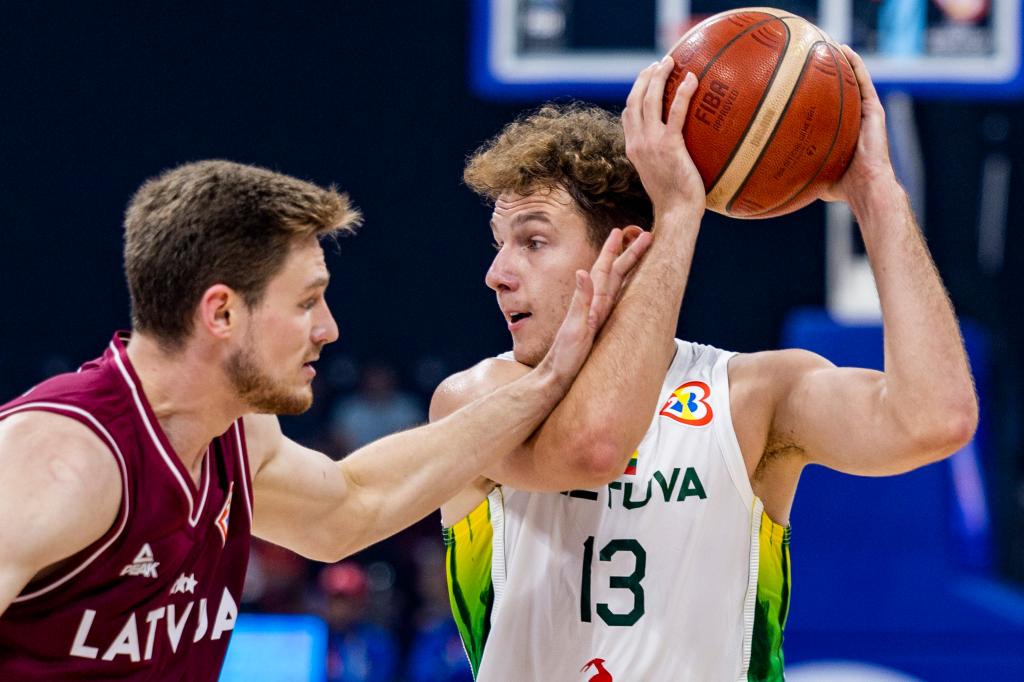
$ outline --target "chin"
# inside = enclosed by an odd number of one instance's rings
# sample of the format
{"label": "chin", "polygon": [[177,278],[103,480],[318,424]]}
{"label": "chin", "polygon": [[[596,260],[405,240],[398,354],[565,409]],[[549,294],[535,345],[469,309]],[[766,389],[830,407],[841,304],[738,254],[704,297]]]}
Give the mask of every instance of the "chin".
{"label": "chin", "polygon": [[314,400],[314,396],[311,385],[308,384],[300,390],[294,393],[288,403],[292,411],[280,413],[283,414],[294,415],[303,413],[311,408]]}
{"label": "chin", "polygon": [[307,386],[303,389],[291,391],[279,390],[267,390],[247,396],[250,406],[255,412],[287,416],[292,416],[304,413],[313,405],[313,393],[311,387]]}
{"label": "chin", "polygon": [[301,401],[290,402],[285,405],[280,405],[278,410],[275,413],[282,416],[293,416],[303,414],[311,408],[312,404],[312,397]]}
{"label": "chin", "polygon": [[513,350],[513,355],[515,360],[520,363],[531,367],[535,367],[542,360],[546,353],[546,349],[531,348],[525,345],[515,344]]}

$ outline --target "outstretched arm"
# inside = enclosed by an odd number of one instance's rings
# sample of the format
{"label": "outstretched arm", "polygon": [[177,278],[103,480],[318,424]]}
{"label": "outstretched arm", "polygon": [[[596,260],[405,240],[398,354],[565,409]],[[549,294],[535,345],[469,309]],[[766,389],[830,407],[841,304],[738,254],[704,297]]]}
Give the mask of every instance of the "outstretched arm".
{"label": "outstretched arm", "polygon": [[[317,560],[336,560],[398,531],[433,511],[483,470],[529,436],[566,391],[589,352],[595,334],[608,316],[605,304],[590,305],[605,284],[593,281],[586,271],[578,271],[575,297],[548,353],[533,371],[438,422],[383,438],[353,453],[338,464],[283,437],[274,417],[252,416],[246,418],[247,439],[254,462],[254,533]],[[648,242],[643,240],[619,258],[631,268],[641,256]]]}
{"label": "outstretched arm", "polygon": [[850,48],[844,48],[859,80],[862,97],[862,125],[857,150],[847,173],[829,192],[829,198],[848,201],[859,223],[880,296],[884,329],[884,372],[834,367],[820,357],[799,350],[763,355],[759,369],[764,377],[774,377],[778,400],[772,417],[769,448],[774,444],[800,455],[804,462],[815,462],[853,474],[882,475],[904,472],[947,456],[969,441],[976,427],[978,410],[970,369],[955,314],[913,215],[907,196],[898,183],[889,160],[883,109],[862,60]]}
{"label": "outstretched arm", "polygon": [[[532,438],[486,473],[491,479],[523,489],[549,491],[601,485],[621,474],[629,458],[649,426],[666,372],[675,352],[674,333],[706,199],[702,181],[686,149],[681,132],[689,103],[698,83],[691,74],[678,89],[666,122],[662,120],[664,87],[673,65],[670,57],[641,71],[629,96],[622,116],[627,154],[637,170],[654,207],[653,245],[631,279],[572,389]],[[459,405],[508,381],[526,368],[494,359],[450,379],[437,390],[431,408],[431,418],[438,418]],[[610,271],[609,264],[598,260],[595,279]]]}

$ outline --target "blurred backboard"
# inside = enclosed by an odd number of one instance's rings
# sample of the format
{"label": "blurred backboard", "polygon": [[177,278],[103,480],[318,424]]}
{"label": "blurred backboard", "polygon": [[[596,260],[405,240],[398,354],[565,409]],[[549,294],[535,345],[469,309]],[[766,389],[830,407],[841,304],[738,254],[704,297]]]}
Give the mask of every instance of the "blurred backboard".
{"label": "blurred backboard", "polygon": [[[473,82],[480,95],[501,99],[535,99],[558,96],[623,98],[636,73],[662,55],[687,29],[714,13],[759,3],[722,0],[474,0],[472,63]],[[1021,65],[1021,0],[773,0],[770,4],[812,20],[839,42],[849,43],[864,57],[879,89],[902,90],[914,95],[980,98],[1018,97],[1024,90]]]}

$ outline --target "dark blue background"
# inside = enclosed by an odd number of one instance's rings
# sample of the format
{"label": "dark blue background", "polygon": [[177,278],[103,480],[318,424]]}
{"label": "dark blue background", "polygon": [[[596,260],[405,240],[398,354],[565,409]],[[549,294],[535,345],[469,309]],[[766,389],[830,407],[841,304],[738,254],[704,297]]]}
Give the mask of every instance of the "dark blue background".
{"label": "dark blue background", "polygon": [[[275,3],[255,0],[235,4],[139,3],[7,3],[0,22],[0,281],[5,299],[0,314],[0,389],[8,398],[61,367],[72,366],[100,353],[114,329],[128,326],[128,303],[121,267],[121,215],[131,194],[145,178],[184,161],[215,157],[259,164],[304,178],[341,186],[365,212],[366,226],[328,257],[333,276],[328,298],[341,327],[341,340],[325,352],[325,360],[345,354],[359,361],[385,357],[407,373],[423,358],[437,358],[449,372],[508,347],[507,333],[483,279],[491,254],[487,207],[460,184],[465,155],[517,114],[538,102],[492,103],[479,99],[468,86],[468,2],[333,2]],[[919,101],[916,108],[927,180],[927,235],[959,313],[975,318],[992,337],[994,431],[985,463],[1000,541],[997,562],[1003,574],[1024,577],[1023,523],[1017,492],[1022,468],[1020,387],[1024,382],[1024,349],[1022,212],[1024,208],[1024,109],[1019,102]],[[681,317],[680,336],[744,352],[776,347],[785,314],[796,306],[821,306],[824,300],[823,212],[820,203],[785,219],[733,222],[712,214],[705,220]],[[987,153],[1006,154],[1014,168],[1004,269],[987,274],[976,265],[979,170]],[[993,125],[1005,127],[1005,136],[985,134]]]}
{"label": "dark blue background", "polygon": [[[301,7],[255,2],[233,9],[156,4],[113,9],[70,5],[7,8],[0,36],[0,90],[3,94],[1,256],[6,302],[0,324],[4,332],[0,381],[8,394],[36,380],[49,356],[59,354],[75,364],[98,353],[113,328],[128,325],[127,298],[121,270],[121,216],[130,195],[145,178],[182,161],[218,157],[259,164],[322,183],[338,183],[365,212],[366,226],[329,260],[334,280],[328,295],[343,335],[334,350],[359,356],[382,355],[406,364],[425,354],[440,357],[453,369],[505,348],[508,336],[482,278],[491,255],[487,208],[460,183],[464,157],[532,102],[497,105],[478,100],[466,86],[468,12],[462,3],[303,3]],[[683,332],[709,342],[746,349],[772,346],[786,308],[823,301],[822,210],[818,206],[788,220],[745,223],[709,217],[704,231],[683,318]]]}

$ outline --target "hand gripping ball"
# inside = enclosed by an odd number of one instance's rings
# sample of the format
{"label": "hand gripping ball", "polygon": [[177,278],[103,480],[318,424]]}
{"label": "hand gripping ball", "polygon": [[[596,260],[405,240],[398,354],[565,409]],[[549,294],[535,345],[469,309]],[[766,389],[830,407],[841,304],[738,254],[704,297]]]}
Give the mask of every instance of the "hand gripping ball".
{"label": "hand gripping ball", "polygon": [[716,14],[689,30],[669,52],[676,64],[666,86],[664,116],[687,70],[699,77],[699,87],[692,98],[684,129],[685,143],[705,183],[708,209],[737,218],[766,218],[790,213],[810,203],[841,176],[852,158],[859,134],[861,107],[860,92],[853,69],[839,46],[814,24],[785,11],[769,8],[746,8]]}

